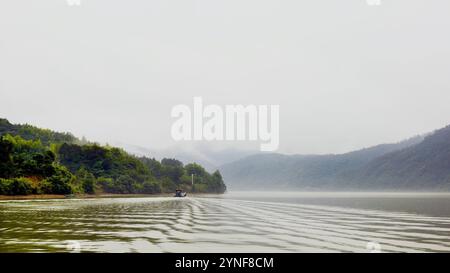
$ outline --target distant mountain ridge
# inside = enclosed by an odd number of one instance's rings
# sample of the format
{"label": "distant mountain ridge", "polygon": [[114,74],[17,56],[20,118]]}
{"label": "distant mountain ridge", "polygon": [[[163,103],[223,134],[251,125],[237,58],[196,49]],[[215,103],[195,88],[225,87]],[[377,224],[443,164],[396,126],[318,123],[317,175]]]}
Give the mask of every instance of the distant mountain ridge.
{"label": "distant mountain ridge", "polygon": [[348,153],[335,155],[294,155],[266,154],[250,156],[228,164],[223,165],[220,169],[231,190],[286,190],[291,189],[310,190],[433,190],[450,189],[450,125],[430,134],[422,136],[417,136],[395,144],[384,144]]}
{"label": "distant mountain ridge", "polygon": [[121,143],[112,143],[116,146],[118,146],[124,149],[130,153],[139,156],[150,156],[153,158],[160,160],[163,158],[176,158],[186,164],[188,163],[195,162],[203,166],[207,170],[211,172],[217,170],[220,166],[257,153],[257,150],[231,149],[233,148],[219,149],[215,149],[209,145],[196,144],[190,145],[178,145],[163,149],[153,149],[140,146]]}
{"label": "distant mountain ridge", "polygon": [[408,188],[413,190],[434,189],[450,189],[450,125],[444,128],[436,131],[431,135],[427,136],[423,141],[417,144],[398,151],[386,154],[373,160],[355,173],[354,174],[353,180],[365,182],[364,187],[369,188],[373,188],[379,186],[386,188],[390,188],[394,185],[399,188]]}

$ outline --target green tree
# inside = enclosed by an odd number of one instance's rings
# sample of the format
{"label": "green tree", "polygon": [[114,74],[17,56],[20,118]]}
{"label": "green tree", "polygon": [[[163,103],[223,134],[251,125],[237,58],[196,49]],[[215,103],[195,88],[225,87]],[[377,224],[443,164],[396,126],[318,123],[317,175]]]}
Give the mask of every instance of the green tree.
{"label": "green tree", "polygon": [[76,186],[80,188],[82,192],[89,194],[93,194],[95,193],[96,185],[96,179],[93,174],[89,172],[83,167],[82,167],[75,173],[76,179]]}

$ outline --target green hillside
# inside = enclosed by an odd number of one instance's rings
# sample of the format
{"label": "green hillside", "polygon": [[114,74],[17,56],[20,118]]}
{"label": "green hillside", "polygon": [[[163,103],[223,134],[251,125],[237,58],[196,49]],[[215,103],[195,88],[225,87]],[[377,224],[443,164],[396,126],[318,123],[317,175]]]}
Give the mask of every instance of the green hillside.
{"label": "green hillside", "polygon": [[[145,194],[167,192],[172,192],[176,189],[181,189],[191,192],[223,193],[226,189],[222,177],[218,171],[212,174],[206,172],[202,166],[194,163],[185,165],[176,159],[164,159],[160,162],[154,159],[133,156],[118,148],[90,143],[81,144],[82,142],[69,133],[59,133],[29,125],[13,125],[5,119],[0,119],[0,195],[53,194],[60,194],[83,193],[89,194],[100,193],[140,193]],[[193,173],[195,178],[195,185],[191,186],[191,177]]]}

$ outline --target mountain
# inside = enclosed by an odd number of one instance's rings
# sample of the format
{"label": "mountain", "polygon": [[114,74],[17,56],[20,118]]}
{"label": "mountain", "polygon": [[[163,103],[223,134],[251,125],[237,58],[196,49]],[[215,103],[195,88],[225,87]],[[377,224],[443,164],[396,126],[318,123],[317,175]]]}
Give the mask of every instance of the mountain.
{"label": "mountain", "polygon": [[[69,194],[73,193],[86,194],[100,193],[143,194],[164,192],[169,193],[179,189],[191,192],[222,193],[227,189],[219,172],[209,173],[200,165],[195,163],[184,165],[181,161],[171,158],[165,158],[160,161],[152,158],[134,156],[117,147],[106,146],[79,140],[69,133],[60,133],[27,125],[15,125],[4,119],[0,119],[0,195],[53,194]],[[191,177],[194,173],[196,183],[192,186]]]}
{"label": "mountain", "polygon": [[438,190],[442,189],[446,190],[450,189],[450,126],[436,131],[431,135],[427,136],[423,141],[417,144],[398,151],[386,154],[373,160],[352,174],[352,180],[354,184],[357,180],[361,182],[360,186],[367,188],[380,188],[389,189],[393,188],[417,190],[422,190],[433,189]]}
{"label": "mountain", "polygon": [[192,145],[177,145],[163,149],[152,149],[135,145],[131,145],[122,143],[114,143],[115,146],[118,146],[124,149],[130,153],[139,156],[147,156],[160,160],[164,158],[176,158],[186,164],[194,162],[203,166],[208,171],[213,172],[223,165],[257,153],[257,151],[252,150],[228,148],[218,149],[211,145],[207,145],[203,143],[192,143]]}
{"label": "mountain", "polygon": [[[389,168],[399,168],[398,162],[394,165],[388,165],[398,158],[397,153],[402,153],[405,149],[409,150],[419,146],[425,139],[427,144],[430,138],[437,137],[436,133],[429,137],[419,136],[394,144],[384,144],[344,154],[316,155],[298,155],[264,154],[250,156],[228,164],[223,165],[220,169],[229,188],[233,190],[285,190],[290,189],[313,190],[337,190],[370,188],[383,190],[385,185],[378,180],[375,184],[371,184],[367,181],[373,181]],[[421,160],[425,160],[431,156],[424,154]],[[393,188],[400,184],[396,181],[392,181],[397,183]],[[385,162],[391,158],[392,162]],[[446,172],[450,173],[450,167]],[[403,178],[402,174],[397,178]],[[370,178],[365,176],[371,174]],[[445,156],[450,157],[450,153]]]}

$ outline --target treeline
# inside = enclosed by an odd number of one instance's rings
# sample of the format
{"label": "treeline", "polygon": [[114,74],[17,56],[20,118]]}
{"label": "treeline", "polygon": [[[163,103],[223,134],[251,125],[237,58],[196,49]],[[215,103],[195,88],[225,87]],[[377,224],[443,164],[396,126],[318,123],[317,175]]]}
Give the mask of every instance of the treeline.
{"label": "treeline", "polygon": [[[138,193],[142,194],[172,192],[176,189],[194,192],[223,193],[226,189],[221,174],[217,171],[212,174],[206,172],[202,166],[194,163],[185,165],[176,159],[164,159],[160,161],[144,157],[135,157],[118,148],[100,145],[79,140],[70,134],[61,134],[27,125],[12,125],[6,120],[0,120],[0,195],[50,194],[95,193],[125,193],[129,194]],[[194,178],[194,184],[192,187],[191,174]]]}
{"label": "treeline", "polygon": [[24,139],[29,140],[39,140],[43,144],[47,146],[53,143],[81,143],[82,141],[78,140],[76,137],[69,133],[65,133],[55,132],[48,129],[42,129],[31,125],[25,124],[24,125],[12,124],[6,119],[0,118],[0,136],[8,134],[15,136],[20,136]]}
{"label": "treeline", "polygon": [[43,145],[40,141],[26,140],[19,136],[12,136],[8,134],[0,137],[0,194],[7,195],[44,194],[67,194],[72,192],[72,184],[74,177],[66,168],[55,161],[56,156],[55,153]]}

